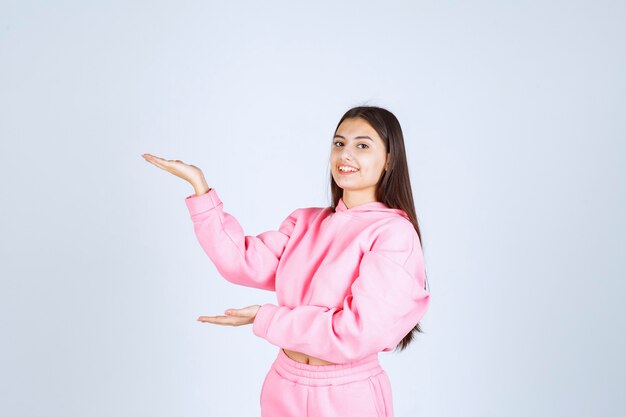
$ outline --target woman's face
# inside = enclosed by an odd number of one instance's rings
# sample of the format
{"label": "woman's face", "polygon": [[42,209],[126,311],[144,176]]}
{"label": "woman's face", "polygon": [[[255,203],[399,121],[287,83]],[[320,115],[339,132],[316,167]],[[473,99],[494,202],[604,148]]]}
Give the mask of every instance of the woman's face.
{"label": "woman's face", "polygon": [[[338,127],[333,140],[330,158],[332,176],[337,185],[344,190],[344,198],[347,191],[354,195],[358,194],[358,200],[374,201],[376,185],[388,163],[388,155],[383,141],[377,133],[363,118],[351,118],[343,121]],[[348,167],[344,172],[338,168]]]}

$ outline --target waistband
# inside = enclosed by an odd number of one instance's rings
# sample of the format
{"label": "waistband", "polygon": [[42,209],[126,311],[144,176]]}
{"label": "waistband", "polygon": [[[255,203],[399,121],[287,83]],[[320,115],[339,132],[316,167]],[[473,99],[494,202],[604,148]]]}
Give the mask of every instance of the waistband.
{"label": "waistband", "polygon": [[289,357],[282,348],[279,348],[278,355],[272,366],[281,376],[289,380],[300,384],[313,386],[332,385],[338,385],[364,379],[378,374],[384,370],[380,365],[377,352],[360,359],[351,362],[338,364],[316,365],[307,364],[296,361]]}

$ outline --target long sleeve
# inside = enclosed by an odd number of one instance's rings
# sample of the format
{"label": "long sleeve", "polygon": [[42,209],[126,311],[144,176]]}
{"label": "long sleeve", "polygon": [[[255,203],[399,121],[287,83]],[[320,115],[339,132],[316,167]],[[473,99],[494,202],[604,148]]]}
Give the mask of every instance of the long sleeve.
{"label": "long sleeve", "polygon": [[259,309],[253,324],[253,332],[276,346],[305,353],[335,363],[344,363],[355,360],[376,352],[392,350],[421,319],[429,306],[429,294],[424,288],[425,275],[423,257],[418,235],[412,227],[407,227],[407,222],[397,223],[385,229],[366,253],[362,256],[357,277],[351,285],[351,292],[344,298],[342,307],[331,307],[316,305],[304,305],[293,307],[265,304]]}
{"label": "long sleeve", "polygon": [[267,290],[275,292],[275,276],[279,261],[295,226],[297,209],[293,212],[282,222],[277,230],[267,231],[255,236],[249,236],[245,235],[240,223],[231,215],[223,210],[223,204],[215,190],[215,188],[200,196],[192,195],[185,198],[196,236],[202,248],[215,265],[219,273],[227,280],[235,284]]}

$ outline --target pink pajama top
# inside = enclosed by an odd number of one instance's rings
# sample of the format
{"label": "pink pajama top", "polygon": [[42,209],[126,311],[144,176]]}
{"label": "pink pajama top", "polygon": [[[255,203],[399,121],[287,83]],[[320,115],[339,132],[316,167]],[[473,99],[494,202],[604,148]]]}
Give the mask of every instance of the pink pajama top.
{"label": "pink pajama top", "polygon": [[263,304],[256,315],[252,328],[254,334],[279,347],[300,352],[335,363],[346,363],[394,349],[423,316],[429,306],[429,294],[425,289],[424,259],[419,238],[405,211],[391,208],[380,202],[371,202],[348,208],[340,198],[334,213],[330,207],[312,207],[295,209],[276,229],[253,236],[246,235],[238,221],[224,210],[222,202],[214,188],[202,195],[191,195],[185,198],[198,241],[221,275],[232,283],[276,292],[277,304]]}

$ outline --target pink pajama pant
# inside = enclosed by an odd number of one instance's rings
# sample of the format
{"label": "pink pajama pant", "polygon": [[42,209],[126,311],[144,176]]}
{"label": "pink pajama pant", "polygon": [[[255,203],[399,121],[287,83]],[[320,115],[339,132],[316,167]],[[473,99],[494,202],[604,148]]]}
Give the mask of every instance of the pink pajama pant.
{"label": "pink pajama pant", "polygon": [[266,376],[261,389],[260,399],[261,417],[393,417],[393,407],[390,381],[386,373],[380,366],[377,354],[345,364],[320,365],[305,364],[291,359],[280,347],[278,355]]}

